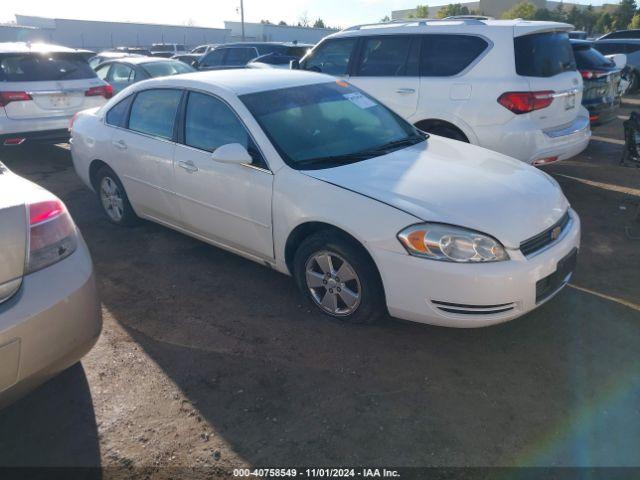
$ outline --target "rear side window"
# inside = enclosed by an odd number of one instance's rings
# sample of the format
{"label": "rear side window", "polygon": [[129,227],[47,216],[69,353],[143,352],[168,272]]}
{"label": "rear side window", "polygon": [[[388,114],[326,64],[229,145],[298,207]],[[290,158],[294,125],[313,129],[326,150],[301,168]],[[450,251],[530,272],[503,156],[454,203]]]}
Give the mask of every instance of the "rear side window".
{"label": "rear side window", "polygon": [[173,75],[187,73],[195,71],[192,67],[178,60],[171,61],[167,61],[151,62],[140,65],[151,77],[169,76]]}
{"label": "rear side window", "polygon": [[411,48],[412,44],[412,38],[408,36],[379,36],[365,39],[362,46],[359,62],[356,71],[356,75],[363,76],[418,76],[418,64],[415,50]]}
{"label": "rear side window", "polygon": [[452,76],[458,74],[464,70],[486,50],[488,46],[488,42],[480,37],[465,35],[423,35],[420,57],[420,74],[423,76]]}
{"label": "rear side window", "polygon": [[614,39],[623,38],[633,38],[635,39],[640,38],[640,30],[625,30],[627,31],[614,32],[607,35],[606,34],[606,38],[616,38]]}
{"label": "rear side window", "polygon": [[551,77],[567,71],[576,71],[576,65],[572,47],[567,32],[550,32],[523,36],[514,38],[516,71],[518,75],[532,77]]}
{"label": "rear side window", "polygon": [[173,135],[174,124],[177,110],[183,92],[179,90],[163,89],[140,91],[133,102],[129,122],[129,129],[135,131],[166,139],[171,139]]}
{"label": "rear side window", "polygon": [[356,42],[355,38],[341,39],[329,40],[322,43],[315,49],[305,61],[303,68],[309,70],[325,73],[332,75],[345,75],[347,72],[350,58]]}
{"label": "rear side window", "polygon": [[107,113],[106,118],[106,123],[113,126],[122,127],[126,127],[126,118],[133,96],[129,96],[124,99],[111,108]]}
{"label": "rear side window", "polygon": [[10,82],[37,81],[74,80],[96,78],[95,73],[84,58],[80,55],[75,53],[52,53],[0,54],[0,81]]}
{"label": "rear side window", "polygon": [[580,48],[574,49],[574,53],[577,67],[580,70],[587,69],[610,68],[616,65],[614,63],[606,58],[599,52],[593,48],[589,47],[584,47]]}

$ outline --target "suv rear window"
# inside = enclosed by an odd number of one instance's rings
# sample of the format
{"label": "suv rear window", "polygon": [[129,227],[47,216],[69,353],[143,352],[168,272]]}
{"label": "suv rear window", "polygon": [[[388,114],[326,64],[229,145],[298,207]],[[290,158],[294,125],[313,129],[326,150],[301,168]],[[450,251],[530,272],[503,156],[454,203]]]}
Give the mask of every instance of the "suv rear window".
{"label": "suv rear window", "polygon": [[515,37],[514,42],[516,71],[518,75],[533,77],[551,77],[564,72],[577,70],[575,60],[568,34],[564,32],[549,32]]}
{"label": "suv rear window", "polygon": [[96,78],[96,75],[82,55],[75,53],[57,52],[55,53],[12,53],[0,55],[0,81],[9,82],[38,81],[71,80]]}
{"label": "suv rear window", "polygon": [[598,51],[593,48],[588,46],[584,47],[573,48],[577,67],[580,70],[587,69],[610,68],[616,65],[611,61],[605,57]]}
{"label": "suv rear window", "polygon": [[422,76],[450,76],[455,75],[461,72],[471,64],[488,46],[488,42],[480,37],[465,35],[449,35],[433,34],[423,36],[420,58],[420,72]]}

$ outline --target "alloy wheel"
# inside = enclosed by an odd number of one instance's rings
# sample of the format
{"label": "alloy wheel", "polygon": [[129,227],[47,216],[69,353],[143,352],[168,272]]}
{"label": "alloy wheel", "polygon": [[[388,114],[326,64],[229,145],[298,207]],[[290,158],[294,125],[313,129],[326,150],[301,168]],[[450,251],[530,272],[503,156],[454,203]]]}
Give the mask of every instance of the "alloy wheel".
{"label": "alloy wheel", "polygon": [[305,276],[307,287],[314,302],[320,308],[327,313],[334,316],[347,316],[353,314],[360,304],[362,292],[360,280],[354,268],[341,256],[333,252],[321,251],[310,256],[305,265]]}

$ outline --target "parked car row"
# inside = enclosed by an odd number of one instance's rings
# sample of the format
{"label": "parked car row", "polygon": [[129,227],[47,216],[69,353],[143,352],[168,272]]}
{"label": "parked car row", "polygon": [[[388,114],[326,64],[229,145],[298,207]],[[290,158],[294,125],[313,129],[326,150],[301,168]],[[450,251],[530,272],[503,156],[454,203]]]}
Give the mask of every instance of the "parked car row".
{"label": "parked car row", "polygon": [[[443,21],[422,20],[353,27],[327,37],[310,51],[307,45],[252,43],[204,46],[198,69],[174,59],[131,54],[124,50],[100,53],[92,70],[82,53],[60,47],[14,44],[0,46],[0,139],[6,145],[19,145],[28,139],[58,141],[70,136],[73,165],[80,179],[94,192],[107,219],[117,225],[131,225],[143,217],[292,276],[310,305],[331,318],[369,324],[387,313],[400,319],[453,327],[479,327],[512,320],[546,303],[570,281],[580,246],[580,220],[554,179],[534,166],[574,156],[588,146],[591,121],[606,121],[619,100],[620,64],[603,57],[589,42],[569,41],[570,24],[462,17]],[[0,185],[12,194],[0,199],[0,237],[10,248],[0,254],[0,322],[11,327],[0,331],[0,400],[15,396],[77,360],[93,343],[100,329],[91,263],[80,235],[61,201],[0,168]],[[185,48],[157,46],[150,53],[182,54]],[[48,332],[48,348],[42,353],[42,331]],[[73,346],[65,341],[71,328],[75,333]],[[44,282],[60,287],[52,289],[37,289]],[[37,315],[22,307],[33,302]]]}

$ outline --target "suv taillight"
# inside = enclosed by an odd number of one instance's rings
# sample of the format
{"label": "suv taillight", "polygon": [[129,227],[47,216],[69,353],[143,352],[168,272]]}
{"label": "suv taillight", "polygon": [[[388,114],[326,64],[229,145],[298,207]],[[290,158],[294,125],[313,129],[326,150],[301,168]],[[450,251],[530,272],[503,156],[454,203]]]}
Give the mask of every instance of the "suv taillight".
{"label": "suv taillight", "polygon": [[89,97],[94,96],[102,96],[106,99],[110,99],[113,95],[113,87],[110,85],[102,85],[104,86],[92,87],[85,91],[85,96]]}
{"label": "suv taillight", "polygon": [[29,237],[29,255],[27,273],[31,273],[40,270],[66,258],[76,250],[77,244],[77,233],[75,225],[62,201],[54,197],[48,199],[28,204],[30,230]]}
{"label": "suv taillight", "polygon": [[521,114],[530,112],[548,107],[553,101],[553,91],[537,91],[535,92],[507,92],[501,95],[497,101],[506,108],[516,114]]}
{"label": "suv taillight", "polygon": [[604,71],[588,70],[581,70],[580,73],[584,80],[596,79],[601,78],[607,76],[609,72]]}
{"label": "suv taillight", "polygon": [[0,107],[4,107],[12,102],[32,100],[32,97],[26,92],[22,92],[12,91],[10,92],[0,92]]}

